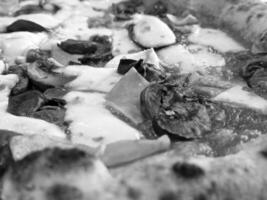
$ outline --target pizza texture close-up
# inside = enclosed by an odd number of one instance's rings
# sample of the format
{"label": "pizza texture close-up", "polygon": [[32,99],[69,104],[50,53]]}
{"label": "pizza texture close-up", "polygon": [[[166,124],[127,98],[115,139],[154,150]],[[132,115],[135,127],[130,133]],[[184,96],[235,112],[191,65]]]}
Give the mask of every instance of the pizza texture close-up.
{"label": "pizza texture close-up", "polygon": [[0,200],[192,200],[267,200],[267,85],[267,0],[0,0]]}

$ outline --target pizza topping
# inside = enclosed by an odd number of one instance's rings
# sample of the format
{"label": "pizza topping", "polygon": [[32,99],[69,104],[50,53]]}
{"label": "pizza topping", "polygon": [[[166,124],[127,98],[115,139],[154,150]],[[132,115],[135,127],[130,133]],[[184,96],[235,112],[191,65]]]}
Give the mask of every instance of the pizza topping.
{"label": "pizza topping", "polygon": [[71,39],[67,39],[69,40],[64,41],[57,45],[61,48],[61,49],[68,53],[73,54],[88,54],[96,52],[97,48],[97,44],[90,41],[77,40]]}
{"label": "pizza topping", "polygon": [[29,79],[28,79],[26,70],[24,66],[20,65],[21,66],[13,65],[8,68],[7,72],[4,73],[9,74],[16,74],[18,76],[19,80],[13,88],[12,87],[11,93],[12,95],[16,95],[18,94],[26,91],[29,85]]}
{"label": "pizza topping", "polygon": [[0,130],[0,154],[1,158],[0,159],[0,177],[2,177],[4,173],[8,168],[14,161],[11,151],[10,147],[9,149],[9,144],[13,137],[20,135],[18,133],[10,131],[4,130]]}
{"label": "pizza topping", "polygon": [[[266,116],[265,116],[254,111],[225,104],[213,102],[211,99],[216,95],[226,90],[229,86],[223,82],[221,84],[212,84],[213,80],[199,78],[199,76],[194,75],[180,75],[168,78],[166,82],[155,83],[143,90],[140,97],[141,109],[142,113],[146,119],[152,120],[152,126],[156,134],[160,136],[166,134],[175,140],[183,140],[188,139],[201,138],[215,130],[218,130],[222,128],[229,128],[239,133],[247,129],[252,130],[266,131]],[[212,87],[208,87],[206,92],[199,90],[203,85],[205,89],[207,85],[212,85]],[[214,94],[208,90],[215,88],[216,92]]]}
{"label": "pizza topping", "polygon": [[195,164],[186,162],[182,162],[178,161],[172,167],[173,172],[179,177],[186,178],[186,179],[199,178],[205,175],[205,171],[199,166],[198,166]]}
{"label": "pizza topping", "polygon": [[157,153],[163,152],[169,149],[170,147],[170,139],[166,136],[162,136],[164,137],[159,138],[156,140],[149,140],[129,141],[121,141],[109,144],[107,146],[101,158],[105,164],[109,167],[113,167],[121,165],[132,162],[136,160],[144,158]]}
{"label": "pizza topping", "polygon": [[164,48],[158,51],[157,53],[160,59],[169,65],[172,66],[178,67],[181,71],[182,73],[186,73],[198,71],[206,71],[209,69],[221,69],[225,64],[225,60],[221,54],[215,52],[210,48],[201,45],[191,44],[187,46],[179,44]]}
{"label": "pizza topping", "polygon": [[36,61],[39,60],[43,59],[48,58],[48,52],[38,49],[32,49],[28,50],[28,51],[26,55],[26,62],[27,62],[31,63]]}
{"label": "pizza topping", "polygon": [[112,12],[115,16],[115,20],[130,20],[134,14],[138,12],[138,7],[140,4],[140,2],[138,1],[123,1],[116,4],[112,4]]}
{"label": "pizza topping", "polygon": [[10,97],[7,111],[15,115],[22,116],[31,116],[34,112],[38,110],[39,107],[43,104],[44,100],[43,96],[42,95],[39,91],[34,90],[32,91],[28,91],[24,93],[14,96]]}
{"label": "pizza topping", "polygon": [[13,32],[25,31],[34,32],[48,32],[48,30],[42,26],[34,22],[26,20],[20,19],[7,26],[6,28],[6,32],[8,33]]}
{"label": "pizza topping", "polygon": [[63,73],[61,69],[62,67],[56,62],[52,59],[41,59],[30,64],[27,68],[27,72],[28,76],[31,80],[34,85],[41,89],[46,89],[50,87],[60,87],[69,82],[75,79],[77,77],[74,75],[67,75]]}
{"label": "pizza topping", "polygon": [[93,66],[101,64],[108,61],[113,57],[112,54],[111,40],[110,40],[109,36],[103,36],[93,35],[88,41],[78,40],[69,39],[60,43],[58,46],[63,50],[68,53],[73,54],[80,54],[84,55],[80,58],[77,59],[81,62],[81,64],[93,65]]}
{"label": "pizza topping", "polygon": [[59,127],[63,127],[64,125],[65,109],[61,107],[55,106],[43,106],[45,107],[41,107],[39,111],[33,113],[32,117],[34,118],[41,119],[54,124],[58,125]]}
{"label": "pizza topping", "polygon": [[95,35],[90,38],[90,42],[91,41],[96,44],[97,48],[91,54],[90,52],[85,54],[83,57],[78,59],[81,63],[82,64],[90,65],[95,66],[102,66],[104,62],[105,63],[109,61],[109,60],[113,58],[112,51],[112,43],[109,36],[101,36]]}
{"label": "pizza topping", "polygon": [[157,48],[161,47],[168,46],[175,43],[176,41],[176,37],[175,35],[169,27],[162,21],[158,18],[153,16],[145,15],[136,15],[134,24],[129,28],[130,35],[134,42],[135,42],[141,46],[147,48]]}
{"label": "pizza topping", "polygon": [[242,70],[242,75],[246,82],[247,82],[248,86],[252,88],[254,92],[260,96],[264,97],[266,100],[267,96],[267,64],[265,56],[262,58],[250,61]]}
{"label": "pizza topping", "polygon": [[127,73],[133,66],[137,71],[137,72],[143,76],[147,81],[151,82],[155,81],[159,81],[163,79],[165,77],[165,73],[163,68],[160,68],[148,63],[144,63],[142,59],[141,59],[138,61],[130,59],[121,59],[118,67],[117,71],[119,74],[123,74]]}

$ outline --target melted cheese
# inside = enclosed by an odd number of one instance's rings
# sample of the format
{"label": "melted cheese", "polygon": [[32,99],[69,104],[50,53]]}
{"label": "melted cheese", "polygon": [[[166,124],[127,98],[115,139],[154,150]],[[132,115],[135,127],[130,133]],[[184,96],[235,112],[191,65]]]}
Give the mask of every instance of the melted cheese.
{"label": "melted cheese", "polygon": [[73,90],[89,90],[103,92],[109,92],[114,86],[121,78],[121,75],[118,74],[114,68],[97,68],[88,66],[80,65],[71,65],[73,66],[68,66],[65,70],[65,74],[75,75],[79,76],[74,80],[65,86]]}
{"label": "melted cheese", "polygon": [[71,141],[75,143],[85,144],[91,146],[97,146],[104,143],[104,144],[111,143],[116,141],[125,140],[135,140],[139,138],[139,132],[114,116],[105,108],[105,97],[103,94],[95,93],[69,92],[65,97],[67,104],[66,121],[70,122],[69,130],[71,131]]}
{"label": "melted cheese", "polygon": [[15,58],[18,56],[25,55],[29,49],[33,49],[38,48],[39,44],[43,41],[47,39],[47,35],[44,33],[39,33],[20,32],[16,32],[12,33],[0,34],[0,50],[1,48],[5,57],[9,62],[13,63]]}
{"label": "melted cheese", "polygon": [[225,52],[236,52],[245,50],[245,48],[240,44],[234,40],[225,33],[220,30],[208,28],[202,28],[198,26],[195,26],[195,28],[193,32],[188,38],[189,41],[195,43],[203,45],[210,46],[219,51],[224,53]]}
{"label": "melted cheese", "polygon": [[175,35],[169,27],[162,21],[157,17],[153,16],[145,15],[136,15],[135,17],[135,21],[133,29],[133,36],[136,42],[144,47],[153,48],[165,46],[173,44],[176,42],[176,37]]}
{"label": "melted cheese", "polygon": [[246,107],[262,112],[265,114],[267,114],[267,100],[257,95],[247,91],[243,90],[243,87],[241,86],[236,86],[232,88],[223,92],[214,98],[214,100],[219,101],[227,102],[237,104],[239,104]]}
{"label": "melted cheese", "polygon": [[182,45],[178,44],[178,45],[171,46],[163,49],[157,52],[158,55],[161,60],[166,63],[170,65],[176,65],[180,67],[182,71],[183,72],[188,73],[186,72],[191,72],[199,70],[203,70],[209,67],[221,67],[225,65],[225,61],[223,57],[221,55],[211,52],[207,47],[199,45],[190,45],[186,47]]}
{"label": "melted cheese", "polygon": [[113,49],[112,50],[112,54],[115,56],[123,54],[126,54],[140,51],[142,49],[136,45],[129,37],[128,31],[124,29],[120,29],[118,30],[113,30],[113,41],[112,45]]}

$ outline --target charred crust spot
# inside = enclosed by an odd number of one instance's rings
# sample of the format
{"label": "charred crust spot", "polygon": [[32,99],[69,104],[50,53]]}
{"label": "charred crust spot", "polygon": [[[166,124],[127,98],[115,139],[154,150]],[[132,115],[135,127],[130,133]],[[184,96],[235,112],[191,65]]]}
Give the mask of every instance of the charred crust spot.
{"label": "charred crust spot", "polygon": [[259,152],[261,156],[263,156],[266,160],[267,158],[267,148],[264,149]]}
{"label": "charred crust spot", "polygon": [[205,172],[201,167],[194,164],[183,162],[177,162],[172,166],[172,170],[175,174],[176,175],[183,178],[188,179],[199,178],[205,175]]}
{"label": "charred crust spot", "polygon": [[[47,149],[40,151],[35,152],[28,155],[23,159],[17,162],[12,165],[12,176],[15,181],[20,183],[24,183],[30,181],[31,179],[38,170],[46,170],[46,169],[59,171],[60,173],[64,173],[70,170],[73,166],[78,167],[84,167],[88,168],[93,167],[94,157],[81,150],[75,149],[66,149],[55,148],[51,149]],[[42,169],[37,169],[37,165],[39,168],[41,167]],[[42,162],[41,166],[38,165]]]}
{"label": "charred crust spot", "polygon": [[79,200],[83,199],[83,195],[81,191],[77,188],[73,186],[65,185],[61,184],[58,184],[54,185],[47,190],[46,195],[47,199],[52,200]]}
{"label": "charred crust spot", "polygon": [[264,13],[259,13],[255,16],[259,19],[262,18],[264,15]]}
{"label": "charred crust spot", "polygon": [[52,163],[69,163],[76,162],[86,157],[86,153],[83,151],[76,149],[70,149],[64,150],[57,148],[55,148],[51,156],[50,157],[49,161]]}

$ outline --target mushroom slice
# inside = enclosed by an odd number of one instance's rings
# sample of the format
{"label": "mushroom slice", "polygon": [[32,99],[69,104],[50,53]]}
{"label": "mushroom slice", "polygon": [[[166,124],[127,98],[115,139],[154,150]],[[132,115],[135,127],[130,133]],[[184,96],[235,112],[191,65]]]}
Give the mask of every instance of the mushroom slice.
{"label": "mushroom slice", "polygon": [[63,127],[64,123],[65,111],[65,109],[57,106],[47,106],[42,108],[38,111],[34,113],[33,113],[32,117],[34,118],[41,119],[54,124],[58,125],[59,127]]}
{"label": "mushroom slice", "polygon": [[12,95],[16,95],[26,91],[28,87],[29,83],[29,78],[28,80],[27,74],[25,70],[25,67],[21,65],[13,65],[12,67],[11,65],[6,73],[9,74],[16,74],[18,76],[19,80],[13,88],[12,87],[11,93]]}
{"label": "mushroom slice", "polygon": [[38,110],[44,101],[43,95],[38,91],[34,90],[30,91],[28,91],[18,95],[10,97],[9,100],[8,107],[7,111],[11,113],[12,114],[19,116],[31,116],[34,112]]}
{"label": "mushroom slice", "polygon": [[62,70],[61,67],[57,66],[55,62],[51,59],[47,59],[45,60],[40,60],[30,64],[27,69],[27,72],[29,77],[32,81],[34,85],[41,89],[45,89],[53,87],[60,87],[76,78],[76,76],[72,75],[68,75],[63,72],[63,68]]}
{"label": "mushroom slice", "polygon": [[129,28],[130,35],[135,42],[141,46],[147,48],[158,48],[171,45],[175,43],[176,41],[176,37],[172,30],[169,28],[167,24],[166,24],[157,17],[146,15],[136,15],[135,23]]}

